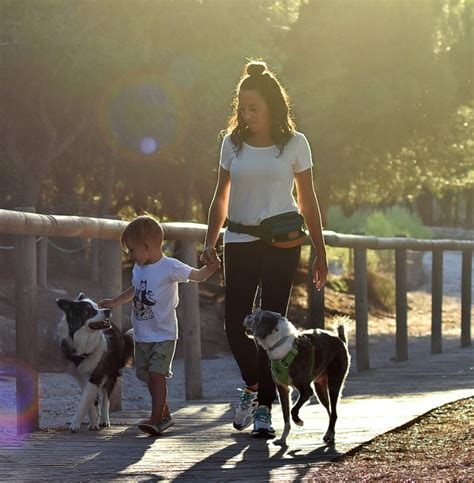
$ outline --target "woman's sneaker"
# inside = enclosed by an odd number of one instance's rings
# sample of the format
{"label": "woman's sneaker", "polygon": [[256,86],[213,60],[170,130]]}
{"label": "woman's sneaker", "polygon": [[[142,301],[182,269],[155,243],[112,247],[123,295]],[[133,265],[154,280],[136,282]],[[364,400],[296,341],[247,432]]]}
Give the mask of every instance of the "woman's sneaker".
{"label": "woman's sneaker", "polygon": [[271,424],[271,415],[268,406],[260,405],[254,415],[254,427],[251,433],[252,437],[261,438],[271,439],[275,437],[275,431]]}
{"label": "woman's sneaker", "polygon": [[241,391],[240,397],[240,401],[235,410],[233,425],[235,429],[242,430],[248,427],[252,423],[254,419],[254,415],[257,409],[258,405],[257,397],[258,393],[247,388],[238,390]]}

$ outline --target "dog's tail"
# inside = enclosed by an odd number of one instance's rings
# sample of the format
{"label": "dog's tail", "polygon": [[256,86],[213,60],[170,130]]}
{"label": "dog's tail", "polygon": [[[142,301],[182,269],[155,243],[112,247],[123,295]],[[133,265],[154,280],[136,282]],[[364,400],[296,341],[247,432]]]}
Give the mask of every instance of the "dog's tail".
{"label": "dog's tail", "polygon": [[337,332],[340,339],[347,345],[347,341],[345,331],[345,326],[343,325],[339,325],[337,328]]}
{"label": "dog's tail", "polygon": [[351,320],[349,317],[345,316],[336,316],[333,320],[334,325],[336,328],[337,333],[339,338],[347,345],[347,334]]}

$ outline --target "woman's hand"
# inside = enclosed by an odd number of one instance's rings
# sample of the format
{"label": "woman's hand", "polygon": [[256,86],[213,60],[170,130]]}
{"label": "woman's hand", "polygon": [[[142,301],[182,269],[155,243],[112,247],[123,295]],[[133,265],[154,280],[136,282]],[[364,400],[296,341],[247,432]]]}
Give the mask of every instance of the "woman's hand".
{"label": "woman's hand", "polygon": [[313,262],[312,269],[312,274],[313,282],[317,291],[321,290],[324,286],[327,280],[328,272],[328,267],[326,258],[316,257]]}
{"label": "woman's hand", "polygon": [[200,257],[200,260],[203,264],[208,265],[213,265],[218,264],[219,267],[221,261],[214,246],[208,246],[206,247],[205,247]]}

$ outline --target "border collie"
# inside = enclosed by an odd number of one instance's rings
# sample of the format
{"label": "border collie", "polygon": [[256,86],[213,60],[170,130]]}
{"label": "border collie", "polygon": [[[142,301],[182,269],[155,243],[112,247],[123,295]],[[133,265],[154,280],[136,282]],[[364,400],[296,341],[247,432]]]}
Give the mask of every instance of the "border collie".
{"label": "border collie", "polygon": [[[80,401],[69,428],[72,433],[78,432],[86,411],[89,417],[89,429],[94,430],[110,426],[109,412],[110,396],[123,367],[133,360],[133,338],[132,331],[122,334],[115,326],[110,323],[110,309],[100,309],[95,302],[80,292],[76,300],[57,299],[57,304],[64,313],[58,328],[61,351],[64,357],[68,362],[68,369],[78,382],[82,392]],[[101,403],[98,409],[97,397]]]}
{"label": "border collie", "polygon": [[320,329],[300,331],[286,318],[275,312],[259,309],[244,319],[244,327],[248,336],[255,339],[266,351],[271,363],[272,375],[278,390],[285,424],[282,437],[274,443],[285,447],[287,437],[290,431],[289,388],[294,386],[299,392],[299,398],[291,410],[292,420],[300,427],[303,423],[299,416],[299,410],[313,393],[311,382],[313,384],[318,398],[329,414],[329,425],[323,439],[328,444],[334,443],[337,414],[336,407],[350,364],[350,356],[347,349],[347,342],[343,323],[347,318],[335,318],[335,322],[338,323],[337,334]]}

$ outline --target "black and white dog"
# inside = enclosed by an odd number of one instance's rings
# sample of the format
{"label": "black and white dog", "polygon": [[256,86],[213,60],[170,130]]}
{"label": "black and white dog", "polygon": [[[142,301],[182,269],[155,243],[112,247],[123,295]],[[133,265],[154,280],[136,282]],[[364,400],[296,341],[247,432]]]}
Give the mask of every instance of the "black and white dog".
{"label": "black and white dog", "polygon": [[350,364],[350,356],[348,352],[344,326],[344,318],[337,318],[333,321],[338,323],[337,333],[320,329],[300,331],[286,318],[277,313],[259,309],[244,319],[244,325],[247,335],[254,338],[267,353],[271,363],[272,375],[278,390],[285,426],[281,438],[274,443],[284,446],[290,430],[289,390],[290,386],[299,390],[299,398],[291,410],[291,417],[297,425],[302,426],[303,422],[299,416],[299,410],[313,393],[310,383],[313,383],[318,399],[327,410],[329,417],[329,425],[323,440],[330,445],[334,443],[337,414],[336,408]]}
{"label": "black and white dog", "polygon": [[[124,335],[114,326],[110,322],[110,309],[100,309],[94,301],[86,297],[81,292],[76,300],[57,299],[57,304],[64,313],[58,328],[61,350],[68,363],[68,369],[78,382],[82,390],[81,400],[77,408],[69,428],[71,432],[78,432],[86,411],[89,416],[89,429],[94,430],[110,426],[109,412],[110,396],[123,367],[133,359],[133,336],[128,332]],[[97,407],[97,396],[101,407]]]}

